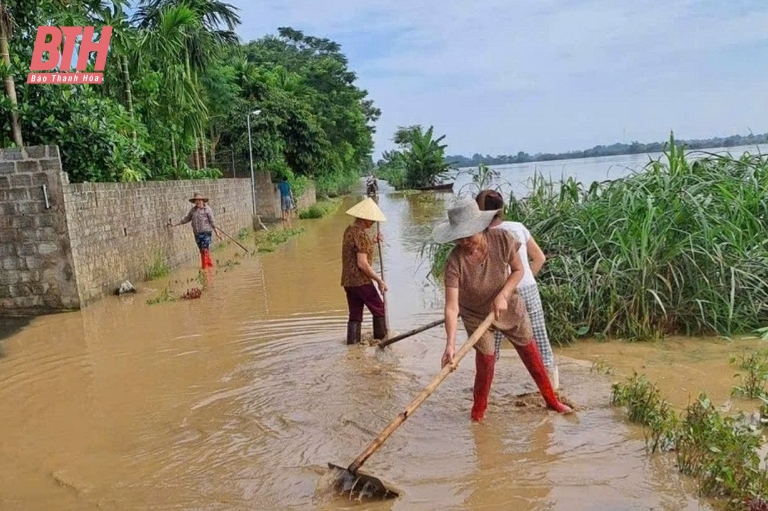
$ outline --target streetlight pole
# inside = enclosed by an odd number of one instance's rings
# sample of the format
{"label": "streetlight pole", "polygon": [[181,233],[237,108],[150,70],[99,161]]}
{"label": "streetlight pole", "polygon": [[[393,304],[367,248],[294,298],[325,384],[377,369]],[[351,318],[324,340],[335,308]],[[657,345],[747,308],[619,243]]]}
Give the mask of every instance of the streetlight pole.
{"label": "streetlight pole", "polygon": [[252,150],[252,143],[250,122],[250,118],[251,114],[259,115],[261,111],[259,110],[255,110],[247,113],[247,125],[249,144],[249,156],[250,164],[251,182],[253,217],[256,217],[256,205],[255,184],[253,163]]}

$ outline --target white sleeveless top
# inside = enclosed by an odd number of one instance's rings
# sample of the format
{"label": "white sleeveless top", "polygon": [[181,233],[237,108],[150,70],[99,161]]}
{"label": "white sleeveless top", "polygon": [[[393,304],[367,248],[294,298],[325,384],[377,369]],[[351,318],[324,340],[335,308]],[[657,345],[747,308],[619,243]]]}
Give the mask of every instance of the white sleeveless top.
{"label": "white sleeveless top", "polygon": [[517,287],[521,288],[537,285],[530,266],[527,251],[527,243],[531,238],[530,232],[521,222],[503,221],[502,223],[494,227],[503,229],[511,233],[521,244],[519,251],[524,270],[524,275]]}

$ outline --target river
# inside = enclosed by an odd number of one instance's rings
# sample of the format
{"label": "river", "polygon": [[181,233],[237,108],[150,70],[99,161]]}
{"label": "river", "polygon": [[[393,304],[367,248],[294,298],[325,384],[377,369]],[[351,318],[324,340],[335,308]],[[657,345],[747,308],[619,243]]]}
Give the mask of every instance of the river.
{"label": "river", "polygon": [[[529,180],[537,173],[556,182],[563,178],[573,177],[588,187],[594,181],[602,181],[611,180],[626,176],[633,172],[641,171],[651,160],[665,159],[663,153],[644,153],[640,154],[562,160],[505,165],[492,165],[491,168],[501,175],[492,183],[497,186],[506,194],[513,193],[519,198],[524,197],[528,190]],[[734,147],[728,148],[714,148],[687,152],[690,158],[700,158],[710,154],[730,154],[737,157],[746,152],[753,154],[768,154],[768,144]],[[454,191],[458,194],[465,195],[476,189],[472,186],[470,171],[476,169],[464,167],[457,172],[450,172],[451,180],[455,179]]]}
{"label": "river", "polygon": [[[351,219],[342,212],[362,197],[356,192],[331,217],[296,222],[306,229],[273,252],[240,258],[234,245],[213,252],[219,263],[241,262],[217,273],[199,300],[146,304],[168,285],[181,294],[198,271],[193,262],[165,279],[138,284],[139,294],[107,298],[81,311],[37,318],[16,328],[4,324],[0,375],[0,510],[114,511],[183,510],[483,510],[707,510],[711,505],[697,497],[694,483],[678,474],[671,457],[646,455],[640,429],[625,422],[622,412],[609,406],[610,383],[634,369],[648,373],[679,407],[704,389],[718,402],[725,402],[734,382],[727,355],[757,341],[671,339],[658,345],[585,342],[556,350],[564,396],[579,409],[574,416],[559,416],[542,408],[540,398],[519,397],[536,389],[510,346],[503,348],[484,425],[469,422],[474,364],[469,357],[365,465],[368,471],[396,484],[405,493],[395,501],[359,504],[335,497],[318,486],[329,462],[347,466],[377,434],[437,374],[444,341],[440,327],[398,343],[382,352],[372,346],[345,346],[346,304],[339,282],[341,234]],[[443,217],[449,195],[396,193],[382,185],[379,203],[386,216],[383,249],[391,330],[402,332],[441,317],[441,287],[426,279],[427,267],[419,263],[418,252],[436,220]],[[616,368],[611,376],[590,369],[596,359]],[[369,315],[363,329],[371,331]]]}

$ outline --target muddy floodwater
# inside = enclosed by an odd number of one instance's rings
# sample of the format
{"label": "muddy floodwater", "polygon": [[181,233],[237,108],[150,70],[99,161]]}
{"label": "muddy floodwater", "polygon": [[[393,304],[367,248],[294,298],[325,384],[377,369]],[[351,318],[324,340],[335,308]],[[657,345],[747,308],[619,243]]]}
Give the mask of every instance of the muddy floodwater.
{"label": "muddy floodwater", "polygon": [[[444,340],[441,327],[392,345],[383,353],[370,346],[345,347],[346,303],[339,283],[340,237],[349,220],[342,212],[361,196],[347,198],[337,214],[323,219],[297,222],[306,231],[271,252],[237,259],[235,245],[213,252],[217,260],[241,262],[217,273],[201,299],[147,305],[168,284],[180,294],[198,272],[194,262],[167,278],[140,284],[138,295],[108,298],[80,312],[38,318],[15,330],[5,324],[0,374],[0,511],[296,510],[362,509],[367,510],[707,510],[711,505],[697,497],[694,483],[678,475],[671,458],[645,455],[641,430],[624,422],[622,412],[609,406],[610,383],[635,369],[649,374],[680,407],[703,389],[718,402],[726,401],[734,381],[727,355],[755,341],[725,342],[676,339],[664,344],[584,343],[557,351],[563,393],[579,410],[568,418],[545,411],[538,399],[517,397],[536,389],[510,346],[505,346],[497,371],[485,424],[469,422],[474,361],[469,357],[365,465],[366,469],[401,488],[404,496],[394,501],[361,504],[335,497],[318,486],[329,462],[347,466],[437,373]],[[428,268],[419,265],[418,250],[445,206],[440,196],[393,194],[383,189],[379,202],[389,221],[383,225],[385,274],[389,286],[388,305],[392,331],[402,332],[441,317],[441,288],[424,279]],[[613,375],[590,370],[597,359],[614,368]],[[364,329],[372,329],[368,313]]]}

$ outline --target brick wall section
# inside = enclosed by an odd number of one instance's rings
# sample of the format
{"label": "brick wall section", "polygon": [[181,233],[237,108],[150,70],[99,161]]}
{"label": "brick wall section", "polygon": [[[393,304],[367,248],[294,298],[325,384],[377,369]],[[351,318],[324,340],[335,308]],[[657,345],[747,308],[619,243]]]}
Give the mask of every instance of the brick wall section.
{"label": "brick wall section", "polygon": [[[162,260],[172,269],[191,261],[200,261],[190,224],[168,229],[168,220],[178,221],[192,206],[187,200],[197,191],[208,196],[219,227],[234,237],[240,229],[253,227],[250,178],[130,183],[99,183],[69,184],[67,174],[62,171],[58,148],[54,146],[40,146],[21,149],[0,149],[0,316],[42,313],[80,308],[114,291],[126,278],[136,285],[146,277],[149,268],[155,260]],[[256,181],[257,212],[265,218],[280,218],[279,194],[267,173],[259,172]],[[299,200],[299,208],[303,209],[316,202],[313,185]]]}
{"label": "brick wall section", "polygon": [[192,206],[188,201],[196,191],[209,197],[218,227],[234,237],[241,228],[252,228],[252,203],[249,179],[220,179],[213,180],[125,183],[89,183],[68,185],[65,189],[64,198],[74,261],[77,271],[77,285],[82,306],[113,292],[124,279],[130,280],[135,284],[145,279],[149,268],[157,258],[172,268],[199,258],[190,224],[171,228],[166,225],[171,218],[174,223],[182,218]]}
{"label": "brick wall section", "polygon": [[59,152],[57,146],[38,146],[21,149],[0,149],[0,313],[8,315],[61,310],[77,308],[79,304],[72,254],[68,236],[63,195],[62,178],[66,176],[61,170]]}
{"label": "brick wall section", "polygon": [[[307,188],[297,200],[296,206],[298,210],[304,210],[308,208],[317,202],[316,195],[316,188],[314,183],[310,183]],[[279,191],[278,193],[278,202],[279,200]]]}
{"label": "brick wall section", "polygon": [[268,220],[281,218],[280,204],[279,199],[279,192],[274,189],[275,185],[272,181],[269,172],[255,172],[254,176],[256,191],[256,213],[263,219]]}
{"label": "brick wall section", "polygon": [[[270,174],[266,172],[255,172],[257,214],[264,219],[278,219],[282,218],[280,192],[276,188],[277,184],[272,182]],[[316,188],[314,183],[310,183],[307,188],[297,200],[295,205],[298,210],[304,210],[316,203]]]}

